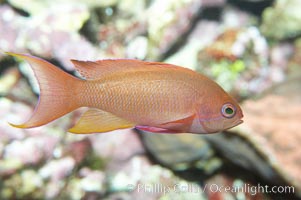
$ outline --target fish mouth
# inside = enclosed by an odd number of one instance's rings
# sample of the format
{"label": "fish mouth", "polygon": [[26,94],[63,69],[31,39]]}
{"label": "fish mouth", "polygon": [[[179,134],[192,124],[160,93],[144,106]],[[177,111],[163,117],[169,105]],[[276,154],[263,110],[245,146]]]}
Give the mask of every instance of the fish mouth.
{"label": "fish mouth", "polygon": [[241,110],[240,109],[239,115],[237,116],[239,116],[237,120],[235,121],[234,126],[231,127],[233,127],[243,123],[244,122],[242,118],[244,117],[244,116]]}
{"label": "fish mouth", "polygon": [[244,122],[241,118],[240,121],[239,119],[236,123],[236,126]]}
{"label": "fish mouth", "polygon": [[244,122],[242,119],[238,119],[237,121],[234,122],[236,123],[232,124],[234,125],[226,129],[230,129],[234,127],[235,127]]}

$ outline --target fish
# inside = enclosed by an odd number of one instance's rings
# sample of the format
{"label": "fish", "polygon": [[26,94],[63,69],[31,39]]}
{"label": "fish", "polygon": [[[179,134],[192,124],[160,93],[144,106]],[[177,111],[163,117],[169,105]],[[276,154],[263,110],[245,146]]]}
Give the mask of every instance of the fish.
{"label": "fish", "polygon": [[73,76],[47,61],[32,55],[7,52],[7,54],[28,62],[32,69],[38,82],[40,91],[39,99],[31,117],[23,123],[19,124],[10,123],[11,126],[18,128],[31,128],[41,126],[53,121],[81,107],[87,107],[87,111],[85,111],[74,126],[70,128],[68,132],[79,134],[102,133],[119,129],[132,128],[155,133],[188,133],[203,134],[220,132],[238,125],[242,123],[243,113],[238,103],[214,81],[198,72],[180,66],[159,62],[151,62],[132,59],[107,59],[92,61],[71,60],[76,70],[82,77]]}

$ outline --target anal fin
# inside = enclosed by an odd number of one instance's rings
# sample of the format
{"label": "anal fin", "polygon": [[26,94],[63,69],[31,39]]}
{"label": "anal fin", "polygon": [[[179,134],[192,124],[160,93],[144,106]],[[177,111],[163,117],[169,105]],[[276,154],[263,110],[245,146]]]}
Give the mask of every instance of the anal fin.
{"label": "anal fin", "polygon": [[111,131],[119,129],[129,128],[134,126],[134,124],[124,119],[118,117],[108,112],[103,111],[98,109],[90,109],[84,113],[79,120],[73,127],[68,130],[68,132],[79,134],[100,133]]}

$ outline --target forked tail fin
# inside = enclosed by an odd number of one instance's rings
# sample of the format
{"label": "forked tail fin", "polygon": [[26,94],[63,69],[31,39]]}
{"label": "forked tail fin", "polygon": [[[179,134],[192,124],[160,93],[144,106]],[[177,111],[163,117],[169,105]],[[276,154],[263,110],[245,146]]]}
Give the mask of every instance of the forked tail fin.
{"label": "forked tail fin", "polygon": [[66,73],[50,63],[37,57],[29,55],[24,54],[6,53],[12,56],[23,59],[30,63],[31,66],[38,81],[40,89],[40,94],[39,101],[35,108],[34,112],[28,120],[22,124],[17,125],[10,123],[10,125],[20,128],[30,128],[40,126],[50,122],[74,110],[80,106],[78,103],[77,98],[75,92],[76,88],[78,88],[78,84],[82,83],[82,80],[76,78]]}

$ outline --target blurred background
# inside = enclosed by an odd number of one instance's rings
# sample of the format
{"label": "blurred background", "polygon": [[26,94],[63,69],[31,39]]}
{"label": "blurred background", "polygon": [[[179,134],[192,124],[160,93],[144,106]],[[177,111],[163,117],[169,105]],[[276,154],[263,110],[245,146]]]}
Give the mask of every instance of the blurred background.
{"label": "blurred background", "polygon": [[[81,111],[78,110],[42,127],[24,130],[11,127],[6,121],[21,122],[31,115],[38,99],[39,91],[35,78],[27,64],[4,54],[0,54],[0,199],[84,199],[88,200],[105,199],[129,199],[162,200],[177,199],[226,200],[301,199],[301,67],[301,1],[297,0],[120,0],[0,0],[0,51],[28,53],[44,58],[71,74],[77,75],[69,59],[92,60],[111,58],[133,58],[171,63],[195,70],[208,76],[217,82],[240,102],[245,115],[243,124],[223,133],[208,135],[181,134],[177,135],[143,133],[131,129],[102,134],[74,135],[65,131],[75,122]],[[230,192],[224,189],[228,188],[238,190]],[[267,190],[260,190],[260,186],[267,187]]]}

